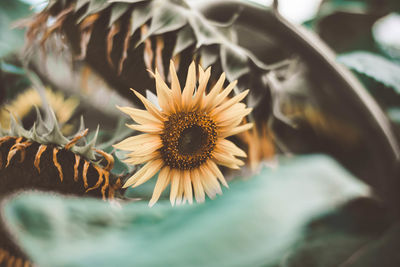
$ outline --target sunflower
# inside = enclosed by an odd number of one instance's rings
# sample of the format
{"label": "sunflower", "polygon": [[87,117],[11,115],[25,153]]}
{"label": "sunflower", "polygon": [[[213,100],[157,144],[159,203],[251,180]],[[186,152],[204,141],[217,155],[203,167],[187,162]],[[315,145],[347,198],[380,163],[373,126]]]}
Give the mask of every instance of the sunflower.
{"label": "sunflower", "polygon": [[225,74],[223,73],[207,95],[206,90],[211,71],[210,67],[205,71],[199,66],[199,80],[196,92],[196,70],[194,61],[189,67],[185,86],[182,91],[172,60],[170,67],[171,89],[167,86],[157,70],[151,74],[155,77],[157,95],[160,109],[139,93],[131,89],[142,102],[147,110],[125,107],[117,107],[123,112],[130,116],[137,124],[127,126],[144,134],[129,137],[113,146],[118,149],[130,151],[125,162],[129,164],[143,164],[145,165],[125,182],[124,187],[137,187],[150,179],[159,171],[158,177],[149,206],[153,206],[157,201],[164,190],[170,183],[170,200],[172,205],[188,202],[192,204],[194,195],[197,202],[204,202],[206,193],[208,197],[212,199],[218,194],[222,194],[220,183],[228,188],[227,183],[217,164],[238,170],[245,163],[237,157],[246,157],[246,153],[226,138],[252,128],[252,123],[241,124],[244,117],[250,113],[252,109],[240,102],[248,94],[247,90],[231,98],[227,98],[236,85],[237,81],[231,83],[224,89]]}

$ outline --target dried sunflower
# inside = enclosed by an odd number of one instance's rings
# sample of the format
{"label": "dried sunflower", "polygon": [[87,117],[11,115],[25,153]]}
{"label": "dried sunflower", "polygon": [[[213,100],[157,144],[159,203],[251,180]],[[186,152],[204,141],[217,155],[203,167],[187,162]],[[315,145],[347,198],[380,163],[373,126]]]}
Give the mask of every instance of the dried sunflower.
{"label": "dried sunflower", "polygon": [[171,184],[170,193],[170,200],[172,205],[188,201],[191,205],[193,201],[193,190],[196,202],[204,202],[206,193],[211,199],[222,193],[220,183],[227,187],[227,183],[217,164],[236,169],[245,163],[235,156],[246,157],[246,153],[230,141],[225,138],[247,130],[253,127],[251,123],[240,125],[244,117],[250,113],[252,109],[239,102],[248,94],[247,90],[229,99],[228,96],[236,85],[236,81],[231,83],[224,89],[225,74],[223,73],[207,95],[206,90],[211,71],[210,67],[205,71],[199,66],[199,81],[196,92],[196,70],[194,61],[189,67],[185,86],[182,91],[172,60],[170,65],[171,89],[164,82],[157,70],[155,74],[156,88],[160,110],[142,95],[133,90],[136,95],[143,103],[147,110],[125,107],[117,107],[123,112],[127,114],[138,124],[127,125],[131,128],[144,133],[126,139],[115,145],[116,149],[131,151],[125,161],[129,164],[145,164],[142,168],[126,181],[124,187],[137,187],[150,179],[159,171],[158,178],[149,205],[153,206],[169,183]]}

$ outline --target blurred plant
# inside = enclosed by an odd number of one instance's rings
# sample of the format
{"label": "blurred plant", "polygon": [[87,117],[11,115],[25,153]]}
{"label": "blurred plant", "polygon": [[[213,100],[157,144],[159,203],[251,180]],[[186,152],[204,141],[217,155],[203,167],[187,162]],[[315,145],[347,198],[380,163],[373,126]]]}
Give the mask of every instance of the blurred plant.
{"label": "blurred plant", "polygon": [[[69,265],[79,266],[120,265],[187,265],[338,266],[369,266],[368,259],[381,252],[386,262],[373,261],[372,266],[398,266],[393,250],[397,241],[398,217],[398,145],[385,114],[348,71],[337,64],[331,51],[320,42],[306,35],[302,29],[285,21],[273,8],[264,9],[243,3],[213,2],[194,8],[182,0],[50,0],[42,11],[19,23],[27,26],[25,43],[21,42],[21,31],[9,30],[10,20],[27,16],[26,6],[17,0],[8,6],[0,5],[1,18],[7,20],[0,27],[9,41],[4,49],[0,45],[0,93],[2,107],[21,118],[22,122],[2,114],[3,136],[0,140],[0,199],[5,201],[1,211],[4,223],[0,224],[0,265],[18,266],[38,264],[42,266]],[[387,38],[382,29],[395,18],[396,1],[385,1],[381,6],[375,1],[332,1],[323,1],[316,17],[307,23],[338,52],[353,52],[340,55],[339,61],[355,71],[362,82],[395,121],[398,107],[398,73],[397,39]],[[167,203],[191,202],[193,196],[202,203],[206,194],[211,198],[222,191],[219,183],[226,184],[225,179],[230,181],[231,189],[213,201],[177,208]],[[205,125],[203,121],[220,123],[230,134],[246,130],[253,124],[254,128],[239,135],[213,139],[213,126]],[[80,197],[46,196],[41,193],[13,195],[31,189],[69,194]],[[311,153],[324,153],[332,156],[354,175],[372,187],[356,180],[333,160],[325,156],[296,156]],[[193,154],[200,142],[208,160],[207,167],[198,168],[196,160],[205,155]],[[114,104],[138,123],[127,130]],[[207,132],[208,147],[193,132],[194,125],[204,126],[200,132]],[[92,130],[99,123],[102,130],[90,131],[73,119],[82,114]],[[235,157],[247,155],[246,164],[240,171],[229,170],[245,163]],[[248,93],[246,103],[254,111],[242,122],[251,109],[239,102]],[[124,192],[122,184],[137,186],[145,182],[142,186]],[[104,204],[99,198],[118,201],[121,205]],[[173,139],[166,138],[166,126],[171,126]],[[216,108],[208,111],[211,119],[201,112],[215,104]],[[279,161],[276,170],[262,169]],[[16,51],[23,43],[25,47],[21,58]],[[260,172],[249,181],[250,169]],[[186,85],[182,93],[178,84],[186,79]],[[112,91],[118,92],[124,99],[112,97]],[[178,170],[175,174],[167,171],[166,165]],[[146,204],[148,200],[157,206],[149,209]],[[206,154],[211,150],[214,154],[211,162]],[[189,142],[185,147],[179,146],[182,139]],[[161,193],[169,186],[170,196]],[[352,51],[366,48],[370,53]],[[195,106],[194,117],[187,115]],[[131,153],[115,150],[114,145]],[[137,97],[128,90],[133,86]],[[158,179],[151,179],[159,170]],[[74,129],[78,133],[67,137]]]}

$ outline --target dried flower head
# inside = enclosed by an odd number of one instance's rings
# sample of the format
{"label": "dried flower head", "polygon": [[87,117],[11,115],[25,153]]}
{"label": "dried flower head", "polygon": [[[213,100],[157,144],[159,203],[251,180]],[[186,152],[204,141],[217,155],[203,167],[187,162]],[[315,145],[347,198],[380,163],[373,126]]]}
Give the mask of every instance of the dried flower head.
{"label": "dried flower head", "polygon": [[206,193],[211,199],[222,193],[220,183],[227,187],[227,183],[217,164],[236,169],[245,164],[235,156],[246,157],[246,153],[239,148],[233,143],[225,138],[247,130],[253,127],[251,123],[241,125],[243,118],[250,113],[252,109],[239,102],[248,94],[247,90],[229,99],[228,96],[236,85],[236,81],[231,83],[224,89],[225,74],[223,73],[207,95],[206,89],[210,74],[210,67],[205,71],[199,66],[199,80],[196,92],[196,70],[194,61],[189,67],[185,86],[182,91],[172,60],[170,65],[171,89],[166,85],[157,70],[154,75],[156,82],[156,88],[160,110],[142,95],[135,91],[136,96],[142,101],[147,110],[125,107],[118,107],[121,111],[129,115],[137,124],[127,126],[133,129],[145,133],[130,137],[115,145],[118,149],[130,151],[126,162],[130,164],[145,164],[142,168],[126,181],[124,187],[137,187],[150,179],[159,171],[158,177],[149,206],[154,205],[169,183],[171,184],[170,193],[170,200],[172,205],[186,202],[193,203],[193,192],[197,202],[204,202]]}

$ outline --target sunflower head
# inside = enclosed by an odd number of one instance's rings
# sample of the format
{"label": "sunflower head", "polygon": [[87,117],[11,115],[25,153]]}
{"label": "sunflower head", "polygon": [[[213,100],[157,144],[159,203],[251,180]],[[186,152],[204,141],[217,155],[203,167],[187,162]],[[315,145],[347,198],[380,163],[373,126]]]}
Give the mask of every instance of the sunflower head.
{"label": "sunflower head", "polygon": [[195,63],[191,64],[188,70],[185,86],[182,90],[172,60],[170,66],[171,84],[169,88],[157,71],[153,75],[156,82],[156,88],[160,110],[142,95],[133,90],[136,95],[143,103],[146,110],[127,107],[117,107],[123,112],[129,115],[137,124],[127,126],[142,133],[128,138],[115,145],[117,149],[131,151],[125,161],[129,164],[145,164],[142,168],[126,181],[124,187],[137,187],[150,179],[159,171],[158,177],[149,206],[154,205],[166,187],[170,184],[170,200],[172,205],[184,203],[188,201],[191,205],[194,196],[197,202],[204,202],[206,193],[210,198],[222,193],[220,183],[228,187],[224,176],[217,165],[237,169],[245,163],[236,157],[246,157],[246,153],[226,138],[252,128],[252,123],[242,124],[243,118],[251,112],[251,108],[240,102],[247,94],[247,90],[231,98],[228,97],[236,85],[236,81],[223,88],[226,74],[222,74],[211,90],[207,88],[211,69],[204,70],[198,66],[199,78],[197,82]]}

